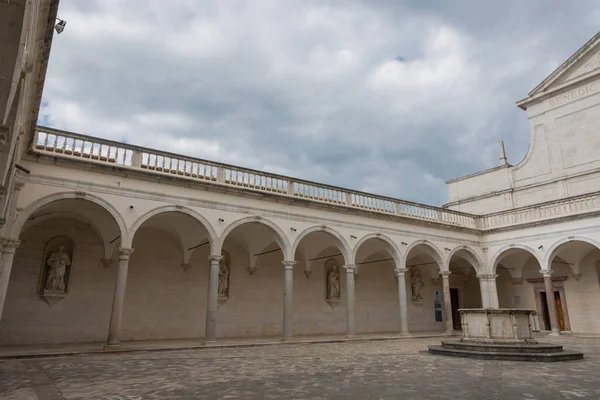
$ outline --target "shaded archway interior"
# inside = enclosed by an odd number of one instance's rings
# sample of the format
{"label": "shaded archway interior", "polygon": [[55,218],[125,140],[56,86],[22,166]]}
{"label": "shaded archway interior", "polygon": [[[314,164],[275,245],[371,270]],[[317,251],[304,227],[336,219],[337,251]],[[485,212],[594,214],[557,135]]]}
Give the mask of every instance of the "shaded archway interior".
{"label": "shaded archway interior", "polygon": [[356,251],[355,260],[357,271],[355,283],[355,309],[356,329],[358,333],[375,332],[398,332],[400,328],[398,293],[398,287],[395,279],[396,271],[395,253],[389,244],[383,240],[375,238],[371,238],[361,243]]}
{"label": "shaded archway interior", "polygon": [[204,332],[209,255],[211,248],[206,229],[202,223],[190,215],[179,211],[166,211],[152,216],[143,222],[133,234],[132,241],[133,252],[129,259],[129,263],[123,315],[122,340],[143,338],[149,340],[203,337]]}
{"label": "shaded archway interior", "polygon": [[[35,210],[23,225],[19,235],[21,243],[15,253],[9,281],[7,296],[0,325],[0,342],[19,344],[26,339],[27,343],[96,342],[106,340],[116,274],[115,264],[117,248],[121,242],[119,225],[110,213],[100,205],[84,199],[72,198],[53,201]],[[58,251],[57,246],[72,243],[66,250],[70,263],[64,277],[65,289],[68,296],[56,298],[51,303],[43,296],[45,271],[49,268],[48,261],[51,254]],[[37,326],[36,330],[29,329],[33,325]]]}

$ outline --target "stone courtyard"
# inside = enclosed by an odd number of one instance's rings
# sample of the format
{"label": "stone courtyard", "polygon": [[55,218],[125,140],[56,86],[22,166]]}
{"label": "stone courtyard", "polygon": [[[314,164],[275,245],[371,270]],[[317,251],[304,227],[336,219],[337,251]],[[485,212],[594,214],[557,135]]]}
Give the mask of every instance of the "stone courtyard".
{"label": "stone courtyard", "polygon": [[66,357],[14,359],[0,361],[0,398],[7,400],[38,400],[79,399],[120,400],[179,399],[480,399],[600,399],[598,375],[600,368],[600,339],[563,338],[543,340],[564,345],[566,349],[583,351],[586,358],[582,361],[555,363],[504,362],[482,361],[431,355],[425,352],[427,345],[439,343],[438,338],[316,344],[287,344],[257,347],[83,355]]}

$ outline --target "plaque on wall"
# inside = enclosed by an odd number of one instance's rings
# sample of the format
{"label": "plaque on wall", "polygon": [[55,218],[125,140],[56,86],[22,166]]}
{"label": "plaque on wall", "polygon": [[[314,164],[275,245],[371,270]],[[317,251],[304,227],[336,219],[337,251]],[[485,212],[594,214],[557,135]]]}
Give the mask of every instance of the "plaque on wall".
{"label": "plaque on wall", "polygon": [[67,296],[69,287],[74,249],[74,243],[71,238],[64,236],[59,236],[48,241],[45,247],[38,286],[38,294],[50,307]]}
{"label": "plaque on wall", "polygon": [[438,289],[434,289],[434,311],[435,321],[437,322],[441,322],[442,320],[442,311],[441,298],[440,293]]}

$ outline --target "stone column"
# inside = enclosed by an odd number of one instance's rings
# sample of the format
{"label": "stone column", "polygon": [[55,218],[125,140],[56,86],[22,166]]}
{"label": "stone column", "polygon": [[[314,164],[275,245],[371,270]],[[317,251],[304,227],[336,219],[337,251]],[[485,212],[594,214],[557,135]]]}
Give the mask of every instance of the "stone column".
{"label": "stone column", "polygon": [[560,331],[558,321],[558,317],[553,287],[552,278],[552,270],[541,270],[540,272],[543,276],[547,302],[547,305],[550,319],[551,329],[550,336],[556,336],[560,335]]}
{"label": "stone column", "polygon": [[452,311],[450,290],[449,279],[450,271],[441,271],[440,274],[442,278],[443,290],[444,308],[446,327],[446,333],[451,334],[454,332]]}
{"label": "stone column", "polygon": [[296,263],[295,261],[283,261],[283,263],[285,270],[284,303],[283,333],[284,339],[292,337],[293,315],[293,268]]}
{"label": "stone column", "polygon": [[406,290],[406,280],[405,278],[406,268],[396,268],[397,277],[398,291],[399,300],[400,322],[400,333],[407,336],[409,332],[408,327],[407,295]]}
{"label": "stone column", "polygon": [[4,305],[7,293],[10,275],[12,267],[14,255],[18,246],[20,243],[19,241],[11,240],[7,240],[2,244],[2,248],[0,256],[0,321],[2,314]]}
{"label": "stone column", "polygon": [[478,274],[477,276],[479,280],[480,285],[480,289],[482,304],[482,308],[491,308],[495,309],[499,308],[498,296],[496,282],[496,278],[499,276],[495,274]]}
{"label": "stone column", "polygon": [[218,303],[219,275],[220,263],[223,258],[223,255],[210,255],[209,257],[210,263],[207,302],[207,307],[205,327],[205,341],[212,341],[216,340],[217,315]]}
{"label": "stone column", "polygon": [[124,304],[127,277],[128,273],[129,259],[133,251],[131,248],[118,248],[119,256],[117,276],[110,321],[107,346],[118,346],[120,342],[120,337]]}
{"label": "stone column", "polygon": [[352,335],[356,334],[355,317],[355,285],[354,287],[355,279],[354,273],[355,271],[355,265],[344,265],[346,272],[346,293],[347,321],[347,334]]}

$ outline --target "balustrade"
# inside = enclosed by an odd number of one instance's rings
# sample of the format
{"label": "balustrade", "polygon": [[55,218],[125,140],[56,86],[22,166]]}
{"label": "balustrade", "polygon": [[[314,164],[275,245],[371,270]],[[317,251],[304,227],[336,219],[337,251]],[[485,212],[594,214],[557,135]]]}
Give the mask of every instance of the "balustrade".
{"label": "balustrade", "polygon": [[220,185],[232,186],[310,201],[322,202],[351,208],[433,222],[470,228],[477,228],[477,216],[400,200],[292,178],[198,159],[88,136],[38,127],[32,148],[34,152],[54,155],[58,157],[75,158],[92,162],[114,164],[128,168],[138,169],[151,173],[173,176],[186,179],[207,181]]}

